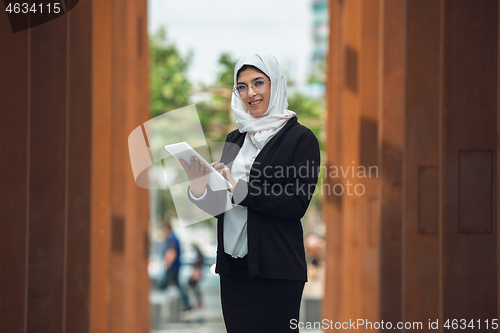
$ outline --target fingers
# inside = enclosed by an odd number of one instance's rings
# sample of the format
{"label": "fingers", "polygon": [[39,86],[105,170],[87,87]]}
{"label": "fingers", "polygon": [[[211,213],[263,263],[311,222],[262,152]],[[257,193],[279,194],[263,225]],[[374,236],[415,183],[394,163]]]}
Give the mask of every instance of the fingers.
{"label": "fingers", "polygon": [[191,168],[196,172],[200,174],[203,174],[205,171],[205,164],[201,161],[200,161],[198,157],[191,156]]}
{"label": "fingers", "polygon": [[186,162],[182,159],[179,159],[179,161],[181,165],[184,169],[186,173],[189,172],[190,169]]}
{"label": "fingers", "polygon": [[226,167],[224,163],[220,162],[213,162],[212,165],[218,172],[222,174],[222,170]]}

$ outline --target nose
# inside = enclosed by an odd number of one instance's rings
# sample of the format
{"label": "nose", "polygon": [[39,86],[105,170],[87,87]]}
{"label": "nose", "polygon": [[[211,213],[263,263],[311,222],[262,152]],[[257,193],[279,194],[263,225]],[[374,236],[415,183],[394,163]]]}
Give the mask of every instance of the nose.
{"label": "nose", "polygon": [[256,94],[257,96],[257,94],[254,89],[253,87],[248,87],[247,92],[248,90],[248,96],[250,97],[254,97]]}

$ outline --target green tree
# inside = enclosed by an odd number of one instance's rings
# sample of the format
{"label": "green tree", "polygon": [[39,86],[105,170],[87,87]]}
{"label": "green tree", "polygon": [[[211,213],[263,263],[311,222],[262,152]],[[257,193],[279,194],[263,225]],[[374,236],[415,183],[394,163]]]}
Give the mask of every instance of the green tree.
{"label": "green tree", "polygon": [[218,69],[214,85],[202,87],[202,90],[209,92],[213,96],[209,100],[197,103],[197,107],[202,127],[208,142],[223,142],[230,131],[236,128],[232,117],[231,100],[232,95],[234,69],[236,62],[229,53],[223,53],[218,60]]}
{"label": "green tree", "polygon": [[151,108],[151,116],[155,117],[165,112],[189,105],[191,85],[187,78],[187,71],[191,62],[192,56],[191,52],[183,57],[172,42],[168,40],[165,28],[161,26],[154,34],[150,36],[149,43],[150,50],[151,98],[152,107]]}
{"label": "green tree", "polygon": [[324,100],[308,97],[304,95],[299,92],[295,92],[290,96],[288,96],[289,109],[297,113],[297,117],[301,123],[313,131],[313,132],[318,139],[320,144],[320,149],[323,150],[323,142],[322,138],[324,123],[323,118]]}
{"label": "green tree", "polygon": [[[151,102],[151,119],[168,111],[171,111],[189,105],[189,101],[191,93],[191,85],[187,78],[187,73],[192,57],[191,51],[185,56],[181,55],[174,43],[167,38],[167,32],[163,26],[149,37],[150,63],[150,80]],[[151,218],[156,221],[169,219],[176,215],[173,200],[169,190],[159,190],[156,199],[156,215]]]}

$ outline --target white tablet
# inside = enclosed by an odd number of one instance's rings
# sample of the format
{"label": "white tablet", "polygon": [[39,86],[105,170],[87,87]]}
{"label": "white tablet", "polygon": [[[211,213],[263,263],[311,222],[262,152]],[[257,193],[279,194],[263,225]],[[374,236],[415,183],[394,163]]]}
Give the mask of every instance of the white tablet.
{"label": "white tablet", "polygon": [[174,144],[167,145],[164,147],[176,160],[183,159],[189,166],[191,156],[198,157],[209,169],[209,179],[208,184],[212,190],[216,191],[217,190],[229,189],[233,186],[216,170],[197,152],[186,142],[181,142]]}

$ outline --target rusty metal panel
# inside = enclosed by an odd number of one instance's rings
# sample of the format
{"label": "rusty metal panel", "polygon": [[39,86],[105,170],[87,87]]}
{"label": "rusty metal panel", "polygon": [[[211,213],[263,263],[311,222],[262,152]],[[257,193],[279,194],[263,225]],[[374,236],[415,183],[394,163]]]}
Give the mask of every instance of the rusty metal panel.
{"label": "rusty metal panel", "polygon": [[66,288],[66,315],[64,332],[89,333],[90,270],[91,230],[91,184],[92,142],[91,138],[92,116],[92,103],[91,33],[91,0],[80,0],[77,9],[68,14],[69,35],[68,56],[69,64],[68,91],[69,95],[68,106],[68,166],[67,203],[67,241]]}
{"label": "rusty metal panel", "polygon": [[436,166],[420,166],[419,168],[418,181],[419,179],[418,188],[418,232],[421,234],[438,234],[439,224],[439,168]]}
{"label": "rusty metal panel", "polygon": [[348,44],[345,48],[345,69],[346,73],[345,78],[345,87],[353,93],[356,94],[358,93],[358,74],[359,68],[358,70],[359,64],[358,55],[357,51]]}
{"label": "rusty metal panel", "polygon": [[[150,286],[150,280],[147,268],[149,260],[149,250],[150,246],[149,237],[149,190],[137,188],[137,210],[136,219],[138,227],[135,237],[135,244],[137,244],[137,263],[135,269],[137,276],[135,284],[137,298],[135,304],[136,326],[132,332],[150,332],[150,308],[149,304]],[[147,25],[147,1],[143,0],[136,0],[137,10],[137,38],[138,42],[137,51],[138,76],[136,80],[137,104],[145,107],[136,108],[137,116],[136,114],[137,123],[143,123],[150,119],[150,111],[148,107],[150,99],[148,60],[149,61]]]}
{"label": "rusty metal panel", "polygon": [[[381,16],[381,60],[380,65],[381,71],[380,108],[378,116],[379,120],[379,136],[380,150],[378,164],[382,173],[379,184],[380,194],[380,290],[379,311],[381,320],[395,322],[402,320],[402,241],[402,173],[404,113],[405,99],[405,86],[404,82],[406,71],[405,66],[406,54],[405,50],[406,36],[405,32],[406,20],[405,14],[406,8],[406,2],[397,0],[384,0],[380,10]],[[383,331],[402,331],[392,329]]]}
{"label": "rusty metal panel", "polygon": [[28,163],[28,98],[29,94],[28,85],[28,73],[29,47],[28,32],[24,31],[13,34],[6,13],[1,13],[0,18],[0,122],[0,172],[3,176],[0,187],[0,254],[0,327],[2,331],[16,333],[25,333],[25,309],[27,270],[26,272],[27,230],[27,221],[28,213],[26,209],[29,183],[27,175]]}
{"label": "rusty metal panel", "polygon": [[[424,179],[430,178],[428,172],[432,174],[432,170],[425,170],[426,175],[420,176],[420,166],[439,166],[439,114],[440,100],[439,96],[440,86],[440,1],[428,0],[408,0],[406,12],[407,21],[406,32],[406,111],[404,128],[405,133],[403,162],[404,166],[403,195],[403,254],[403,304],[402,309],[404,321],[417,321],[426,322],[430,319],[435,322],[439,315],[439,239],[437,234],[425,234],[419,232],[420,225],[430,220],[422,216],[421,210],[426,211],[425,205],[420,206],[420,197],[439,196],[439,173],[435,185],[434,193],[426,194],[419,189],[427,186],[421,185],[421,179],[426,183],[433,183]],[[437,216],[435,227],[439,227],[439,221]]]}
{"label": "rusty metal panel", "polygon": [[378,246],[380,233],[379,232],[379,222],[380,218],[379,213],[379,200],[373,196],[368,199],[368,211],[367,215],[369,220],[367,228],[368,246],[374,248]]}
{"label": "rusty metal panel", "polygon": [[110,290],[110,236],[111,232],[110,211],[111,140],[112,80],[112,40],[113,36],[112,23],[112,0],[101,0],[92,2],[92,70],[91,74],[92,84],[92,177],[91,181],[92,191],[92,219],[91,275],[90,310],[90,333],[109,333],[110,300],[109,296]]}
{"label": "rusty metal panel", "polygon": [[[496,153],[497,132],[496,123],[496,116],[498,104],[498,0],[482,0],[480,5],[474,1],[463,1],[443,0],[442,5],[442,78],[441,141],[440,190],[441,194],[440,249],[441,266],[440,297],[441,303],[440,319],[451,318],[472,318],[483,319],[496,317],[498,302],[498,282],[497,231],[492,228],[492,233],[461,233],[457,224],[463,211],[459,205],[463,203],[466,211],[473,208],[459,198],[462,194],[460,179],[462,160],[460,150],[489,150]],[[481,170],[486,169],[484,161],[475,167],[473,162],[470,170]],[[467,217],[463,224],[468,228],[476,223]],[[492,168],[496,170],[496,155],[491,153]],[[476,184],[464,184],[467,190],[474,190]],[[495,184],[496,180],[492,173],[491,181]],[[493,191],[492,199],[497,195]]]}
{"label": "rusty metal panel", "polygon": [[[325,143],[326,159],[324,163],[330,171],[329,166],[340,164],[341,148],[340,142],[342,130],[340,119],[342,102],[343,74],[343,40],[342,36],[343,22],[343,4],[341,0],[331,0],[329,4],[330,20],[329,51],[327,56],[326,89],[326,119],[325,130],[326,134]],[[342,303],[342,288],[341,277],[343,237],[341,210],[341,197],[331,194],[324,196],[323,207],[326,246],[325,251],[325,281],[329,281],[325,285],[324,296],[322,304],[322,318],[329,318],[335,321],[339,319]],[[337,180],[329,177],[324,180],[332,189]]]}
{"label": "rusty metal panel", "polygon": [[492,222],[492,151],[488,150],[460,150],[459,167],[459,230],[463,233],[487,233],[491,232]]}
{"label": "rusty metal panel", "polygon": [[66,191],[67,131],[66,124],[68,115],[66,106],[67,70],[67,30],[66,21],[68,15],[61,17],[31,29],[31,61],[30,138],[29,175],[30,179],[29,210],[29,247],[27,325],[27,332],[62,332],[64,313],[64,278],[66,250],[65,246],[66,228]]}

